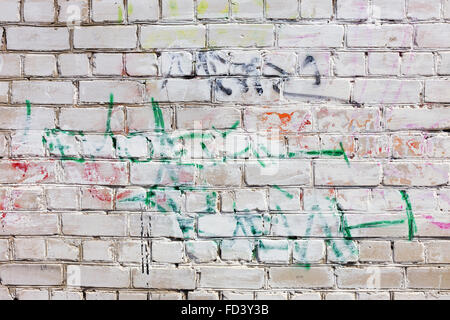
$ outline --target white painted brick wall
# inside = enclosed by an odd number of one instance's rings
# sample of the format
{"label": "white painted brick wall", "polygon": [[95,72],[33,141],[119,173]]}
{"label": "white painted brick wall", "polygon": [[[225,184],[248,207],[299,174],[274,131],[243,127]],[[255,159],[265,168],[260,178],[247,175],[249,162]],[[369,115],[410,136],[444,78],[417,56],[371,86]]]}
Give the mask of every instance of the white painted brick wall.
{"label": "white painted brick wall", "polygon": [[186,299],[190,300],[275,299],[373,300],[446,299],[450,293],[449,219],[450,119],[448,80],[450,73],[450,0],[82,0],[0,0],[1,55],[0,64],[0,299],[109,300]]}

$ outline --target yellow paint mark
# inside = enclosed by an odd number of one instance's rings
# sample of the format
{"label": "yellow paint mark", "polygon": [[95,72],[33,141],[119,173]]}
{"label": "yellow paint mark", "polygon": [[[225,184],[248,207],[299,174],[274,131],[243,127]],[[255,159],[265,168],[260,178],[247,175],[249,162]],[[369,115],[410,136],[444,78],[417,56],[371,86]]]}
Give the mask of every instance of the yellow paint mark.
{"label": "yellow paint mark", "polygon": [[232,1],[231,4],[232,2],[232,12],[233,14],[237,14],[239,10],[239,4],[235,2]]}
{"label": "yellow paint mark", "polygon": [[119,22],[123,22],[123,12],[121,7],[119,5],[118,10],[118,20]]}
{"label": "yellow paint mark", "polygon": [[128,5],[128,15],[132,15],[134,9],[132,4],[130,2]]}
{"label": "yellow paint mark", "polygon": [[261,7],[265,6],[264,5],[264,1],[262,0],[254,0],[254,1],[256,4],[257,5]]}
{"label": "yellow paint mark", "polygon": [[198,8],[197,9],[199,14],[204,14],[207,10],[209,6],[208,2],[206,1],[208,0],[201,0],[198,5]]}
{"label": "yellow paint mark", "polygon": [[225,8],[221,11],[220,12],[220,13],[227,14],[229,13],[229,3],[226,3],[226,4]]}
{"label": "yellow paint mark", "polygon": [[169,3],[169,8],[171,16],[177,16],[178,14],[178,9],[177,0],[170,0]]}

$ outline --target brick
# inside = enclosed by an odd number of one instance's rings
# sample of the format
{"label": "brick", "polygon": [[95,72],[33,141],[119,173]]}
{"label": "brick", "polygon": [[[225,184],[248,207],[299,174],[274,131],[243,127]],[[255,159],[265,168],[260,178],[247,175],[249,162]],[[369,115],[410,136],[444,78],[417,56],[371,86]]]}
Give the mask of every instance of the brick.
{"label": "brick", "polygon": [[231,9],[233,18],[238,19],[259,19],[263,18],[263,14],[264,2],[260,0],[253,1],[249,0],[238,0],[231,3]]}
{"label": "brick", "polygon": [[4,54],[0,55],[0,62],[1,66],[0,71],[0,75],[4,77],[20,77],[21,75],[21,60],[20,55],[14,54]]}
{"label": "brick", "polygon": [[446,75],[450,74],[450,53],[446,52],[440,52],[437,57],[437,73],[440,75]]}
{"label": "brick", "polygon": [[148,300],[148,294],[145,292],[127,292],[119,291],[119,300]]}
{"label": "brick", "polygon": [[20,21],[20,1],[18,0],[4,0],[0,5],[0,21],[5,22],[16,22]]}
{"label": "brick", "polygon": [[322,81],[320,85],[317,85],[313,80],[301,79],[296,79],[294,78],[286,83],[283,93],[284,98],[291,101],[325,101],[340,100],[346,102],[350,100],[350,83],[348,80],[340,79],[333,79]]}
{"label": "brick", "polygon": [[128,3],[128,22],[143,21],[154,21],[158,20],[159,14],[159,0],[129,0]]}
{"label": "brick", "polygon": [[58,0],[58,4],[59,8],[58,13],[58,22],[64,22],[68,24],[68,26],[80,25],[82,22],[84,23],[88,22],[89,18],[89,4],[88,0]]}
{"label": "brick", "polygon": [[[388,213],[390,214],[371,214],[361,215],[357,214],[353,215],[346,215],[347,225],[352,236],[352,237],[373,238],[406,238],[408,235],[408,223],[404,213],[400,214]],[[371,228],[363,227],[367,224],[376,223],[387,223],[388,223],[382,227],[384,228]]]}
{"label": "brick", "polygon": [[269,264],[273,263],[280,264],[288,264],[290,259],[290,251],[289,242],[286,240],[264,240],[266,239],[257,241],[257,258],[259,262]]}
{"label": "brick", "polygon": [[143,92],[144,88],[141,83],[133,81],[110,81],[106,80],[104,81],[80,81],[80,90],[79,94],[81,102],[96,103],[105,103],[110,101],[110,94],[114,94],[114,103],[143,103]]}
{"label": "brick", "polygon": [[314,163],[315,173],[315,185],[320,186],[330,185],[335,186],[375,186],[381,183],[381,167],[380,163],[357,162],[353,162],[350,168],[345,162],[339,161],[318,161]]}
{"label": "brick", "polygon": [[16,285],[39,286],[46,286],[61,285],[63,282],[63,271],[61,265],[30,264],[8,264],[0,266],[0,275],[2,279],[2,284],[7,285]]}
{"label": "brick", "polygon": [[405,4],[403,0],[398,1],[378,0],[374,0],[372,4],[375,9],[373,9],[373,14],[374,18],[378,19],[389,20],[401,20],[405,18]]}
{"label": "brick", "polygon": [[[281,214],[272,218],[271,225],[271,232],[273,236],[286,237],[334,237],[338,236],[339,224],[338,218],[329,214],[322,214],[316,219],[311,216],[313,215],[301,214]],[[325,228],[325,231],[322,229]]]}
{"label": "brick", "polygon": [[195,79],[191,80],[181,79],[170,79],[166,81],[162,80],[148,80],[146,83],[146,90],[148,101],[152,98],[157,101],[162,102],[167,102],[184,101],[188,102],[195,101],[211,101],[211,88],[212,82],[208,79]]}
{"label": "brick", "polygon": [[218,252],[218,248],[217,244],[213,241],[187,241],[185,245],[186,245],[186,253],[189,260],[198,263],[203,263],[212,262],[217,260]]}
{"label": "brick", "polygon": [[342,26],[334,25],[323,25],[319,27],[308,25],[282,25],[278,31],[278,43],[281,48],[300,47],[329,47],[338,48],[343,46],[344,30]]}
{"label": "brick", "polygon": [[[217,79],[215,83],[215,97],[218,102],[234,102],[247,103],[256,101],[262,103],[276,102],[280,100],[279,82],[277,80],[267,79],[263,79],[248,83],[244,79],[234,78],[226,78],[222,79]],[[244,84],[247,83],[247,88]],[[248,92],[245,88],[249,89]]]}
{"label": "brick", "polygon": [[[209,26],[209,39],[208,45],[212,47],[268,47],[273,45],[274,41],[274,31],[272,25],[264,24],[251,24],[253,25],[245,24],[214,24]],[[235,36],[239,33],[239,37]]]}
{"label": "brick", "polygon": [[384,167],[384,177],[383,181],[385,185],[391,185],[426,186],[434,186],[446,184],[448,183],[448,172],[449,170],[448,165],[435,163],[413,163],[389,162]]}
{"label": "brick", "polygon": [[356,300],[355,294],[354,293],[346,292],[332,292],[328,293],[325,293],[325,299],[323,300]]}
{"label": "brick", "polygon": [[291,267],[273,267],[269,269],[269,286],[272,288],[329,288],[333,287],[334,281],[334,277],[332,269],[328,267],[312,267],[308,269]]}
{"label": "brick", "polygon": [[62,164],[63,170],[63,181],[69,184],[91,184],[114,185],[123,185],[128,183],[128,169],[126,163],[122,162],[115,163],[109,162],[88,162],[82,163],[67,161]]}
{"label": "brick", "polygon": [[356,79],[353,95],[354,101],[361,103],[391,103],[395,104],[406,103],[419,103],[422,89],[419,81],[408,80],[380,79]]}
{"label": "brick", "polygon": [[140,42],[143,49],[162,48],[201,48],[205,47],[206,37],[206,28],[200,25],[166,26],[154,25],[142,26],[141,29]]}
{"label": "brick", "polygon": [[368,62],[368,68],[369,74],[374,75],[398,75],[400,68],[400,56],[396,53],[379,53],[373,52],[375,53],[369,53]]}
{"label": "brick", "polygon": [[124,10],[124,2],[121,0],[99,0],[92,2],[92,18],[94,22],[102,22],[107,21],[118,22],[122,22],[125,15]]}
{"label": "brick", "polygon": [[332,1],[328,0],[303,0],[300,7],[301,17],[309,19],[318,19],[322,18],[323,19],[330,18],[333,14],[333,5]]}
{"label": "brick", "polygon": [[434,23],[436,24],[425,24],[421,25],[421,24],[416,25],[416,36],[415,41],[419,48],[449,48],[450,44],[449,40],[444,36],[446,32],[449,32],[449,26],[446,24]]}
{"label": "brick", "polygon": [[229,240],[222,240],[220,245],[221,259],[224,260],[236,260],[251,261],[252,259],[254,245],[251,241],[244,239],[231,239]]}
{"label": "brick", "polygon": [[55,76],[57,72],[56,67],[56,58],[52,55],[26,55],[25,60],[24,71],[25,75],[34,76],[45,76],[50,77]]}
{"label": "brick", "polygon": [[229,14],[229,4],[227,0],[202,0],[198,2],[196,7],[197,13],[197,19],[219,19],[228,18]]}
{"label": "brick", "polygon": [[108,54],[100,53],[94,54],[94,58],[93,65],[94,65],[93,72],[94,75],[122,75],[123,72],[124,74],[123,58],[122,54]]}
{"label": "brick", "polygon": [[429,80],[425,82],[425,101],[430,102],[444,103],[448,103],[450,101],[450,97],[444,89],[446,85],[446,81],[442,80]]}
{"label": "brick", "polygon": [[224,237],[247,236],[251,237],[256,236],[261,236],[265,231],[262,216],[258,215],[235,216],[227,215],[203,215],[198,217],[198,235],[204,237]]}
{"label": "brick", "polygon": [[51,292],[51,300],[83,300],[83,296],[82,292],[72,291],[71,291],[56,290]]}
{"label": "brick", "polygon": [[7,48],[10,50],[19,50],[42,51],[58,51],[70,49],[69,38],[69,32],[67,28],[41,27],[31,27],[22,26],[18,27],[10,27],[6,29]]}
{"label": "brick", "polygon": [[350,47],[360,47],[383,48],[400,48],[404,47],[406,48],[411,47],[412,43],[413,30],[411,26],[405,25],[397,25],[394,24],[390,25],[383,25],[379,26],[375,25],[348,25],[347,44]]}
{"label": "brick", "polygon": [[196,288],[196,274],[194,269],[190,268],[181,267],[179,268],[152,268],[149,270],[149,274],[143,274],[140,269],[132,269],[133,287],[136,288],[168,289],[180,289],[191,290]]}
{"label": "brick", "polygon": [[133,76],[156,76],[158,73],[158,61],[156,55],[151,53],[145,54],[147,53],[131,53],[125,55],[126,65],[126,71],[128,75]]}
{"label": "brick", "polygon": [[392,262],[392,256],[391,243],[387,241],[361,241],[359,248],[359,258],[361,262]]}
{"label": "brick", "polygon": [[450,288],[450,280],[449,273],[450,271],[448,267],[434,267],[436,268],[428,267],[410,267],[406,269],[407,279],[407,284],[408,288],[420,288],[424,289],[427,288],[446,289]]}
{"label": "brick", "polygon": [[450,127],[450,124],[447,120],[446,113],[448,109],[437,107],[430,108],[422,107],[410,108],[412,107],[406,107],[402,108],[390,108],[386,110],[386,124],[388,130],[400,130],[404,129],[408,130],[421,129],[428,130],[426,129],[441,130]]}
{"label": "brick", "polygon": [[447,245],[445,241],[441,240],[442,241],[433,241],[427,242],[425,243],[425,247],[427,258],[427,262],[430,263],[449,263],[450,259],[450,253],[448,249]]}
{"label": "brick", "polygon": [[425,76],[434,74],[434,56],[430,53],[404,53],[402,56],[401,74],[408,76],[414,76],[421,75]]}
{"label": "brick", "polygon": [[352,1],[344,0],[337,0],[337,19],[354,20],[367,20],[369,16],[369,0],[350,0]]}
{"label": "brick", "polygon": [[59,67],[61,76],[66,77],[86,76],[89,75],[89,69],[90,69],[88,56],[85,54],[61,54],[58,58]]}
{"label": "brick", "polygon": [[83,258],[82,256],[83,261],[95,261],[112,262],[114,258],[114,243],[111,241],[95,240],[90,241],[84,241],[82,245]]}
{"label": "brick", "polygon": [[55,13],[54,10],[54,2],[51,0],[25,0],[23,8],[24,8],[24,18],[25,22],[53,22]]}
{"label": "brick", "polygon": [[96,292],[86,292],[86,300],[117,300],[117,294],[114,292],[94,291]]}
{"label": "brick", "polygon": [[14,236],[23,235],[55,235],[59,233],[58,215],[52,214],[27,213],[16,212],[14,213],[7,213],[2,219],[2,228],[0,232],[0,235],[16,235]]}
{"label": "brick", "polygon": [[91,26],[87,27],[78,27],[74,29],[73,44],[76,49],[105,49],[112,48],[129,49],[136,48],[137,44],[136,26]]}
{"label": "brick", "polygon": [[25,238],[14,239],[14,246],[13,244],[14,251],[14,255],[16,260],[45,260],[46,250],[45,240],[41,239]]}
{"label": "brick", "polygon": [[194,0],[187,0],[183,1],[179,0],[164,0],[161,2],[162,6],[162,19],[169,20],[194,20]]}
{"label": "brick", "polygon": [[[138,108],[127,108],[127,125],[130,131],[149,131],[154,130],[159,128],[158,124],[155,118],[155,114],[152,108],[148,107],[142,107]],[[160,108],[162,115],[164,123],[164,130],[170,130],[172,126],[172,110],[169,108]]]}
{"label": "brick", "polygon": [[0,245],[1,243],[0,252],[0,261],[8,261],[9,259],[9,244],[8,239],[0,239]]}
{"label": "brick", "polygon": [[[94,131],[104,133],[106,132],[108,125],[108,109],[104,108],[66,108],[61,110],[59,117],[60,128],[64,130]],[[117,107],[113,107],[110,118],[109,125],[109,129],[112,131],[122,131],[124,127],[124,115],[123,108]]]}
{"label": "brick", "polygon": [[7,82],[0,82],[0,103],[8,103],[9,101],[9,83]]}
{"label": "brick", "polygon": [[360,268],[349,267],[345,268],[340,268],[336,270],[337,284],[338,288],[362,288],[366,289],[369,288],[373,289],[392,288],[398,288],[402,286],[403,280],[403,271],[401,268],[391,267],[366,267]]}
{"label": "brick", "polygon": [[41,188],[37,187],[29,187],[27,188],[16,188],[11,191],[10,198],[9,200],[11,204],[11,208],[18,211],[27,210],[38,210],[42,208],[42,198],[43,192]]}
{"label": "brick", "polygon": [[[361,76],[365,75],[365,57],[364,53],[356,52],[340,52],[335,54],[334,73],[338,76]],[[346,3],[346,1],[343,2]]]}
{"label": "brick", "polygon": [[142,255],[141,253],[142,241],[136,241],[130,240],[128,241],[120,241],[118,245],[117,254],[117,260],[120,262],[126,262],[135,263],[142,262]]}
{"label": "brick", "polygon": [[66,213],[62,215],[63,233],[67,235],[72,235],[87,236],[95,234],[97,236],[125,236],[127,227],[125,217],[121,215],[90,214],[89,214]]}
{"label": "brick", "polygon": [[50,183],[55,182],[56,169],[56,163],[49,161],[0,161],[0,172],[2,173],[0,176],[0,183],[18,183],[23,184],[46,183]]}
{"label": "brick", "polygon": [[67,285],[70,287],[93,287],[116,288],[129,287],[130,283],[129,269],[120,267],[97,266],[79,265],[67,265]]}
{"label": "brick", "polygon": [[293,244],[293,262],[302,264],[315,263],[321,263],[325,260],[326,248],[324,242],[321,240],[296,240]]}
{"label": "brick", "polygon": [[51,260],[59,260],[78,261],[80,256],[80,248],[79,244],[75,239],[75,241],[68,239],[47,239],[47,258]]}
{"label": "brick", "polygon": [[72,104],[74,100],[74,85],[70,82],[64,81],[14,81],[12,84],[12,103],[25,103],[28,99],[31,103],[38,104]]}
{"label": "brick", "polygon": [[184,247],[182,242],[166,241],[152,241],[152,260],[156,262],[167,263],[180,263],[184,262]]}
{"label": "brick", "polygon": [[247,289],[261,289],[264,285],[264,269],[248,268],[236,268],[204,267],[200,267],[200,280],[199,287],[204,288],[214,288]]}
{"label": "brick", "polygon": [[299,2],[296,0],[267,0],[266,3],[266,17],[270,19],[297,19],[299,16]]}
{"label": "brick", "polygon": [[193,292],[188,292],[188,300],[219,300],[219,296],[217,292],[199,291],[195,291]]}
{"label": "brick", "polygon": [[408,1],[407,6],[407,14],[408,18],[416,20],[425,20],[438,19],[440,18],[441,2],[438,0],[427,1],[421,0],[411,0],[413,1]]}
{"label": "brick", "polygon": [[[311,181],[310,175],[311,165],[309,161],[295,160],[275,160],[273,164],[269,162],[263,167],[259,162],[247,162],[245,165],[245,180],[248,185],[310,185]],[[285,170],[287,164],[291,169],[289,170]]]}
{"label": "brick", "polygon": [[15,299],[20,300],[49,300],[49,291],[47,290],[33,289],[18,289],[17,291],[16,289],[16,294]]}

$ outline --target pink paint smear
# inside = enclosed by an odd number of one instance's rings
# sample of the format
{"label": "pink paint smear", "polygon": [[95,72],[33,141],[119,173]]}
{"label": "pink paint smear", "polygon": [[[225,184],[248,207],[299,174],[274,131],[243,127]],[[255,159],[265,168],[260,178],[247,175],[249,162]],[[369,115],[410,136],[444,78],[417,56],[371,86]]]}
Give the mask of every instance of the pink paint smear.
{"label": "pink paint smear", "polygon": [[425,216],[424,215],[425,219],[430,220],[431,223],[436,226],[440,228],[440,229],[444,229],[446,230],[450,229],[450,223],[447,223],[434,221],[434,218],[431,216]]}

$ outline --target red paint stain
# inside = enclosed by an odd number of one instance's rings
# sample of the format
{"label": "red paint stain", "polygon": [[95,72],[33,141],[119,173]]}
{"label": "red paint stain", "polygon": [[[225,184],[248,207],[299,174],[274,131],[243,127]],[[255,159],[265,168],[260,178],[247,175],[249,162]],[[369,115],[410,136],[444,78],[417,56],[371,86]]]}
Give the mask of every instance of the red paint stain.
{"label": "red paint stain", "polygon": [[[296,112],[294,111],[295,112],[288,113],[270,112],[266,112],[262,115],[261,119],[264,123],[265,122],[270,118],[268,117],[274,115],[278,116],[280,123],[278,126],[278,128],[281,132],[285,132],[289,130],[284,129],[291,123],[293,117]],[[300,125],[298,129],[298,131],[302,131],[307,125],[311,125],[311,121],[309,119],[305,119]],[[270,130],[274,127],[270,126],[267,130]]]}
{"label": "red paint stain", "polygon": [[83,179],[89,182],[98,183],[114,184],[120,180],[120,176],[123,170],[117,167],[112,164],[106,164],[102,166],[97,163],[84,163]]}
{"label": "red paint stain", "polygon": [[25,173],[27,172],[30,166],[28,163],[22,162],[12,162],[11,165],[14,169],[22,171]]}
{"label": "red paint stain", "polygon": [[118,194],[117,193],[116,199],[119,200],[124,199],[129,197],[129,195],[131,195],[133,191],[129,190],[122,192]]}
{"label": "red paint stain", "polygon": [[111,195],[107,190],[103,190],[96,188],[89,188],[88,191],[91,195],[92,196],[103,202],[108,202],[112,200]]}

